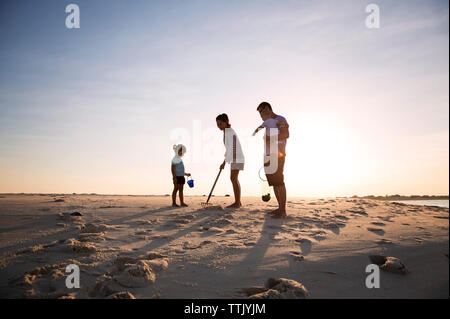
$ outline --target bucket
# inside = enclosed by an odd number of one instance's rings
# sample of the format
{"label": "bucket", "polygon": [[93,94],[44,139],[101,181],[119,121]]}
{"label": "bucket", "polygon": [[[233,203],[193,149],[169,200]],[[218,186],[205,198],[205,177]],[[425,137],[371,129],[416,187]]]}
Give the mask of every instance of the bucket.
{"label": "bucket", "polygon": [[258,173],[259,177],[261,181],[261,190],[262,194],[261,199],[265,202],[266,202],[270,201],[271,197],[271,190],[269,185],[267,181],[267,179],[265,179],[262,177],[261,176],[261,171],[262,171],[264,167],[265,166],[261,167]]}
{"label": "bucket", "polygon": [[194,186],[194,180],[190,177],[189,176],[187,183],[190,188],[193,188]]}

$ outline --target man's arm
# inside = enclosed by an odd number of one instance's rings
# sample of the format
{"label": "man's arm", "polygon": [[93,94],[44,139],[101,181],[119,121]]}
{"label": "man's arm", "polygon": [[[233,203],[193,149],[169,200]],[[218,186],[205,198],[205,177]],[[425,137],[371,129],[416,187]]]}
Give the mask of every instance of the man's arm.
{"label": "man's arm", "polygon": [[280,127],[279,129],[279,133],[278,137],[279,141],[281,139],[288,139],[289,137],[289,127],[286,122],[286,126]]}
{"label": "man's arm", "polygon": [[[281,121],[277,123],[278,130],[279,128],[278,140],[288,139],[289,137],[289,125],[287,122]],[[270,140],[270,136],[266,136],[266,141],[269,142]]]}

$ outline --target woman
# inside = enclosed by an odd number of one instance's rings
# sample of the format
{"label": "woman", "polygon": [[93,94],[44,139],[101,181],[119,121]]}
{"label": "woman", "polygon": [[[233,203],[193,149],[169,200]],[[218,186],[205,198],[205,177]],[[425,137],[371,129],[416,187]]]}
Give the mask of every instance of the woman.
{"label": "woman", "polygon": [[227,114],[220,114],[216,119],[217,126],[220,130],[224,132],[223,140],[226,148],[225,157],[224,162],[221,164],[220,169],[224,169],[226,163],[230,163],[231,172],[230,177],[233,187],[234,194],[235,198],[235,202],[231,205],[227,206],[227,208],[239,208],[242,206],[241,199],[241,189],[240,184],[238,179],[239,171],[244,170],[244,157],[240,143],[238,138],[235,132],[231,127]]}

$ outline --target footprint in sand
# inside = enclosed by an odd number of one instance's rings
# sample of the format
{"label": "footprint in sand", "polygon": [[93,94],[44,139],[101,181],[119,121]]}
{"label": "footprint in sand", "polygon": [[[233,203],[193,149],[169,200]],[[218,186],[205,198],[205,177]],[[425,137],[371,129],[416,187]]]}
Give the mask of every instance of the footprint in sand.
{"label": "footprint in sand", "polygon": [[357,215],[368,216],[368,215],[365,211],[364,209],[361,209],[357,210],[347,210],[347,212],[351,213],[353,215]]}
{"label": "footprint in sand", "polygon": [[289,254],[290,257],[293,258],[294,261],[302,261],[304,260],[304,256],[299,252],[295,251],[291,251]]}
{"label": "footprint in sand", "polygon": [[262,290],[261,288],[248,290],[247,293],[256,292],[258,293],[248,296],[249,299],[303,299],[310,295],[308,291],[301,283],[290,279],[282,278],[276,279],[270,278],[266,281],[265,286],[266,290],[262,292],[257,292],[258,290]]}
{"label": "footprint in sand", "polygon": [[371,222],[371,224],[374,224],[372,225],[383,227],[381,226],[386,226],[386,224],[381,222]]}
{"label": "footprint in sand", "polygon": [[116,273],[112,278],[123,287],[135,288],[147,286],[155,282],[156,278],[155,273],[159,272],[168,268],[168,262],[166,258],[159,258],[163,256],[156,252],[151,251],[147,253],[147,255],[136,258],[132,257],[122,256],[117,257],[113,264],[116,268]]}
{"label": "footprint in sand", "polygon": [[243,245],[249,247],[255,246],[256,245],[256,241],[247,241],[246,243],[245,241]]}
{"label": "footprint in sand", "polygon": [[102,224],[88,224],[83,227],[81,232],[84,233],[99,233],[104,232],[107,230],[116,230],[117,228],[118,227]]}
{"label": "footprint in sand", "polygon": [[312,244],[311,240],[310,240],[306,238],[299,238],[294,241],[301,243],[300,244],[301,251],[303,255],[306,255],[310,253],[312,248]]}
{"label": "footprint in sand", "polygon": [[122,291],[124,292],[119,292],[111,295],[106,298],[110,299],[136,299],[135,296],[128,291]]}
{"label": "footprint in sand", "polygon": [[149,232],[150,234],[151,230],[139,230],[135,232],[135,235],[148,235]]}
{"label": "footprint in sand", "polygon": [[391,219],[395,216],[377,216],[377,218],[386,222],[393,222]]}
{"label": "footprint in sand", "polygon": [[65,271],[67,264],[76,264],[81,267],[81,266],[85,269],[93,266],[89,264],[82,264],[73,259],[70,259],[54,264],[48,264],[44,266],[35,268],[32,270],[9,279],[9,285],[16,285],[27,288],[24,298],[54,299],[63,297],[67,295],[67,286],[66,288],[64,277],[66,277]]}
{"label": "footprint in sand", "polygon": [[395,244],[391,241],[387,239],[382,239],[378,241],[376,241],[376,244],[381,245],[391,245]]}
{"label": "footprint in sand", "polygon": [[188,250],[192,250],[200,248],[202,246],[199,244],[195,244],[187,242],[184,242],[183,245],[183,249]]}
{"label": "footprint in sand", "polygon": [[83,242],[99,241],[103,241],[106,240],[104,236],[105,236],[105,233],[101,232],[103,233],[82,233],[78,234],[78,241]]}
{"label": "footprint in sand", "polygon": [[407,275],[409,272],[404,263],[399,259],[395,257],[387,257],[380,255],[370,255],[369,258],[372,263],[379,265],[382,270],[393,273]]}
{"label": "footprint in sand", "polygon": [[96,253],[98,250],[96,246],[93,243],[89,242],[82,242],[77,240],[73,238],[71,238],[66,241],[66,245],[65,246],[66,248],[69,252],[73,252],[81,254],[89,254]]}
{"label": "footprint in sand", "polygon": [[114,294],[121,290],[119,284],[115,283],[111,275],[104,274],[96,278],[95,285],[88,290],[88,295],[91,297],[106,297]]}
{"label": "footprint in sand", "polygon": [[141,260],[135,264],[128,267],[124,269],[122,273],[114,277],[114,280],[118,282],[122,286],[131,288],[135,288],[144,287],[154,283],[156,278],[154,273],[148,264]]}
{"label": "footprint in sand", "polygon": [[191,219],[185,218],[178,218],[176,219],[172,222],[178,225],[183,225],[187,224],[191,222]]}
{"label": "footprint in sand", "polygon": [[341,222],[324,222],[326,223],[322,224],[322,227],[329,229],[333,229],[338,228],[345,227],[346,224]]}
{"label": "footprint in sand", "polygon": [[372,232],[378,235],[380,235],[380,236],[385,234],[385,231],[384,230],[380,228],[376,228],[368,227],[367,230]]}

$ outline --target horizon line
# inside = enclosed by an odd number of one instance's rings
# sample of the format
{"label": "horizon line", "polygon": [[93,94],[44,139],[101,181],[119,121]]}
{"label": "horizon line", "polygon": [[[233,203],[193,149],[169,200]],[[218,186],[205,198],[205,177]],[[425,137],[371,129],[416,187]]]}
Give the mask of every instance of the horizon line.
{"label": "horizon line", "polygon": [[[37,195],[42,196],[46,195],[51,196],[76,195],[91,196],[141,196],[166,197],[171,195],[169,194],[117,194],[95,193],[50,193],[32,192],[28,193],[24,192],[9,192],[7,193],[0,193],[0,195]],[[450,197],[450,194],[444,195],[440,194],[428,195],[423,195],[415,194],[409,195],[395,194],[390,195],[362,195],[340,196],[311,196],[293,195],[287,197],[319,198],[365,198],[369,197],[378,198],[401,197]],[[201,195],[185,195],[185,197],[207,197],[206,193]],[[213,197],[231,197],[231,194],[217,195],[212,194]],[[262,195],[245,195],[242,197],[258,197]]]}

